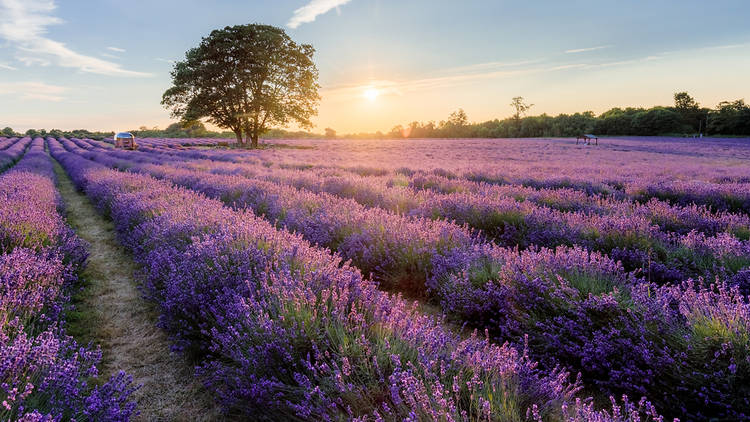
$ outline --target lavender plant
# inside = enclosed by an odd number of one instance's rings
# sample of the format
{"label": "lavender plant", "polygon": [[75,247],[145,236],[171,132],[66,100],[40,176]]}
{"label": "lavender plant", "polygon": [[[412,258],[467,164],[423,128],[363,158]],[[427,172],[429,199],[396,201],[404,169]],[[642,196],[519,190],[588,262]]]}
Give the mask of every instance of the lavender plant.
{"label": "lavender plant", "polygon": [[11,170],[0,176],[0,323],[0,417],[4,420],[93,420],[126,421],[134,414],[135,403],[128,400],[133,390],[128,376],[120,374],[105,382],[98,381],[97,365],[101,359],[101,352],[97,349],[82,346],[65,333],[63,316],[70,293],[87,256],[84,243],[74,235],[58,211],[62,206],[52,179],[52,165],[44,150],[44,139],[35,138],[26,154]]}

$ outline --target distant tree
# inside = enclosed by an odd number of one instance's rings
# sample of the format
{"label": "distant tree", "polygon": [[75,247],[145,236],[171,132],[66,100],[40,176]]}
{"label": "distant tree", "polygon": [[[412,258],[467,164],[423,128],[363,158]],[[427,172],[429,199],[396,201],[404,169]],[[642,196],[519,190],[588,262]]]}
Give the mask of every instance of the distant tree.
{"label": "distant tree", "polygon": [[675,108],[678,110],[682,110],[699,109],[699,104],[686,92],[678,92],[674,94],[674,98]]}
{"label": "distant tree", "polygon": [[391,130],[388,135],[388,137],[393,138],[402,138],[407,137],[406,134],[404,127],[401,125],[395,125]]}
{"label": "distant tree", "polygon": [[8,127],[4,127],[1,132],[0,130],[0,135],[7,137],[12,137],[16,136],[16,135],[15,131],[12,128]]}
{"label": "distant tree", "polygon": [[249,140],[253,147],[257,147],[259,136],[274,125],[285,126],[293,121],[303,128],[312,128],[310,118],[316,114],[319,99],[317,78],[318,72],[313,60],[314,48],[308,44],[297,44],[280,28],[264,25],[252,24],[234,26],[212,31],[210,35],[203,38],[199,46],[187,51],[185,60],[176,63],[171,73],[173,84],[163,95],[162,104],[171,110],[173,116],[185,120],[198,120],[204,118],[215,125],[233,130],[239,143],[244,144]]}
{"label": "distant tree", "polygon": [[409,138],[418,138],[425,137],[425,131],[421,123],[416,121],[412,121],[405,129],[405,133],[407,133]]}
{"label": "distant tree", "polygon": [[723,101],[719,103],[716,109],[711,111],[708,117],[708,129],[711,134],[735,135],[750,135],[750,106],[745,103],[744,99],[732,101]]}
{"label": "distant tree", "polygon": [[[204,124],[199,121],[181,121],[170,124],[163,132],[165,137],[180,137],[189,138],[202,137],[206,136],[208,132]],[[157,133],[154,133],[156,137],[161,136]]]}
{"label": "distant tree", "polygon": [[467,115],[463,109],[460,108],[456,111],[451,113],[448,120],[448,124],[455,127],[460,127],[468,125],[468,119]]}
{"label": "distant tree", "polygon": [[514,119],[520,123],[521,116],[526,114],[526,112],[535,104],[528,104],[524,103],[523,97],[519,96],[513,98],[510,105],[515,109]]}
{"label": "distant tree", "polygon": [[183,131],[183,122],[176,122],[166,126],[168,127],[164,129],[165,134],[181,134]]}
{"label": "distant tree", "polygon": [[325,133],[325,137],[329,139],[335,139],[336,137],[336,131],[333,129],[329,127],[324,129]]}
{"label": "distant tree", "polygon": [[64,137],[65,135],[65,134],[62,130],[58,129],[51,129],[48,135],[52,137],[57,138]]}
{"label": "distant tree", "polygon": [[459,109],[456,111],[451,113],[447,121],[441,121],[439,125],[439,136],[444,137],[463,137],[468,136],[469,123],[467,115],[463,109]]}
{"label": "distant tree", "polygon": [[183,127],[188,137],[202,137],[204,136],[209,132],[201,121],[197,120],[195,121],[184,122]]}
{"label": "distant tree", "polygon": [[708,110],[700,108],[699,104],[686,92],[678,92],[674,94],[674,110],[681,115],[684,125],[686,130],[699,131],[706,117]]}

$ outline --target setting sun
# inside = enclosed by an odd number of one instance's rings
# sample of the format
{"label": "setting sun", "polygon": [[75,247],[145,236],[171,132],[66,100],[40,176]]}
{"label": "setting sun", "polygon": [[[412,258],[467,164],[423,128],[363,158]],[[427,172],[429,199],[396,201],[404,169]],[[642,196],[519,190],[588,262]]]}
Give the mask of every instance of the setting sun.
{"label": "setting sun", "polygon": [[371,102],[376,100],[375,99],[381,94],[379,90],[373,87],[369,87],[368,89],[367,87],[363,93],[364,98]]}

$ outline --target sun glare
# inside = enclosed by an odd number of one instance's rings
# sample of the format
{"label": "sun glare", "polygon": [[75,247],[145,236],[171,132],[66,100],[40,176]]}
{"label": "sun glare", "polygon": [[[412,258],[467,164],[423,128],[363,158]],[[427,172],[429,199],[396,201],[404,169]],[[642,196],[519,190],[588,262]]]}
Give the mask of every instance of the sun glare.
{"label": "sun glare", "polygon": [[364,98],[371,102],[375,100],[380,94],[379,90],[373,87],[369,87],[364,90],[363,94]]}

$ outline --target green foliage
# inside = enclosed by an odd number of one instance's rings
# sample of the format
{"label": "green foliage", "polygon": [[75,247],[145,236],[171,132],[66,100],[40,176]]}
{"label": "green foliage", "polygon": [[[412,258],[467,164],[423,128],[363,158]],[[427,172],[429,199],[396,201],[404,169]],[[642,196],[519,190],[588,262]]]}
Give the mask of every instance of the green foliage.
{"label": "green foliage", "polygon": [[[683,120],[679,113],[663,107],[655,107],[650,109],[639,112],[635,114],[632,121],[631,132],[637,135],[646,135],[684,132],[686,128],[684,126]],[[691,131],[688,127],[686,131]]]}
{"label": "green foliage", "polygon": [[[675,103],[674,107],[631,108],[613,108],[597,116],[592,111],[570,114],[529,116],[516,119],[515,115],[502,120],[496,119],[475,123],[470,122],[466,113],[461,108],[451,114],[448,119],[438,123],[413,121],[406,126],[397,125],[389,132],[362,133],[337,136],[336,131],[327,127],[324,134],[312,133],[304,130],[290,131],[278,128],[265,128],[262,133],[265,139],[324,139],[343,138],[347,139],[424,138],[499,138],[522,137],[571,137],[590,132],[602,136],[614,136],[631,135],[650,136],[672,134],[695,134],[699,132],[711,135],[750,136],[750,107],[742,99],[720,102],[716,109],[701,108],[697,102],[685,92],[675,93]],[[130,131],[139,137],[174,138],[225,138],[235,136],[242,145],[247,140],[242,138],[243,127],[238,120],[237,131],[211,132],[200,121],[188,119],[188,115],[177,114],[188,111],[175,103],[172,110],[174,116],[181,116],[181,122],[171,124],[165,129],[141,127]],[[46,136],[101,139],[113,136],[115,132],[93,132],[83,129],[69,131],[37,129],[29,129],[24,135],[33,137]],[[178,91],[176,85],[164,94],[163,105],[179,100],[173,96]],[[22,136],[9,127],[0,130],[0,136]]]}
{"label": "green foliage", "polygon": [[380,132],[345,135],[346,138],[499,138],[522,137],[570,137],[588,133],[606,136],[638,135],[645,136],[706,133],[713,135],[750,135],[750,108],[743,100],[725,101],[719,104],[715,110],[703,108],[686,92],[679,92],[674,95],[675,103],[673,107],[656,106],[651,108],[613,108],[597,116],[591,111],[572,114],[523,116],[533,105],[525,104],[522,97],[514,97],[511,105],[516,112],[510,117],[471,124],[462,108],[451,114],[447,121],[412,122],[406,126],[396,125],[387,135]]}
{"label": "green foliage", "polygon": [[303,128],[313,127],[310,118],[317,113],[318,93],[318,72],[313,60],[314,48],[307,44],[296,44],[281,28],[265,25],[252,24],[234,26],[212,31],[210,35],[203,38],[199,46],[189,50],[186,54],[185,60],[175,63],[172,73],[173,86],[163,94],[162,104],[172,110],[172,115],[185,121],[192,121],[204,118],[217,126],[230,129],[235,135],[240,144],[250,141],[253,147],[257,147],[259,136],[264,133],[272,126],[285,126],[292,122]]}
{"label": "green foliage", "polygon": [[493,280],[498,280],[501,271],[503,267],[501,263],[495,260],[487,259],[481,259],[471,265],[468,271],[468,278],[472,285],[476,287],[482,287]]}
{"label": "green foliage", "polygon": [[710,134],[733,135],[750,135],[750,107],[741,99],[734,101],[724,101],[718,104],[717,109],[710,112],[708,116],[708,130]]}
{"label": "green foliage", "polygon": [[674,94],[675,108],[678,110],[691,110],[699,108],[699,104],[686,92],[679,92]]}
{"label": "green foliage", "polygon": [[609,274],[588,271],[583,271],[578,269],[573,269],[561,273],[560,277],[573,287],[580,293],[580,297],[584,299],[590,295],[598,296],[616,291],[618,298],[628,298],[629,293],[627,289],[617,289],[621,281],[612,278]]}
{"label": "green foliage", "polygon": [[162,130],[156,127],[150,129],[144,126],[137,129],[128,131],[139,137],[170,138],[219,138],[232,136],[232,132],[214,132],[208,131],[203,123],[199,121],[182,121],[170,124],[167,128]]}
{"label": "green foliage", "polygon": [[43,137],[50,136],[58,138],[60,137],[86,139],[95,139],[100,140],[105,138],[114,136],[114,132],[91,131],[86,129],[77,129],[66,131],[58,129],[52,129],[48,131],[45,129],[30,129],[22,134],[13,132],[12,128],[4,128],[0,136],[16,136]]}

